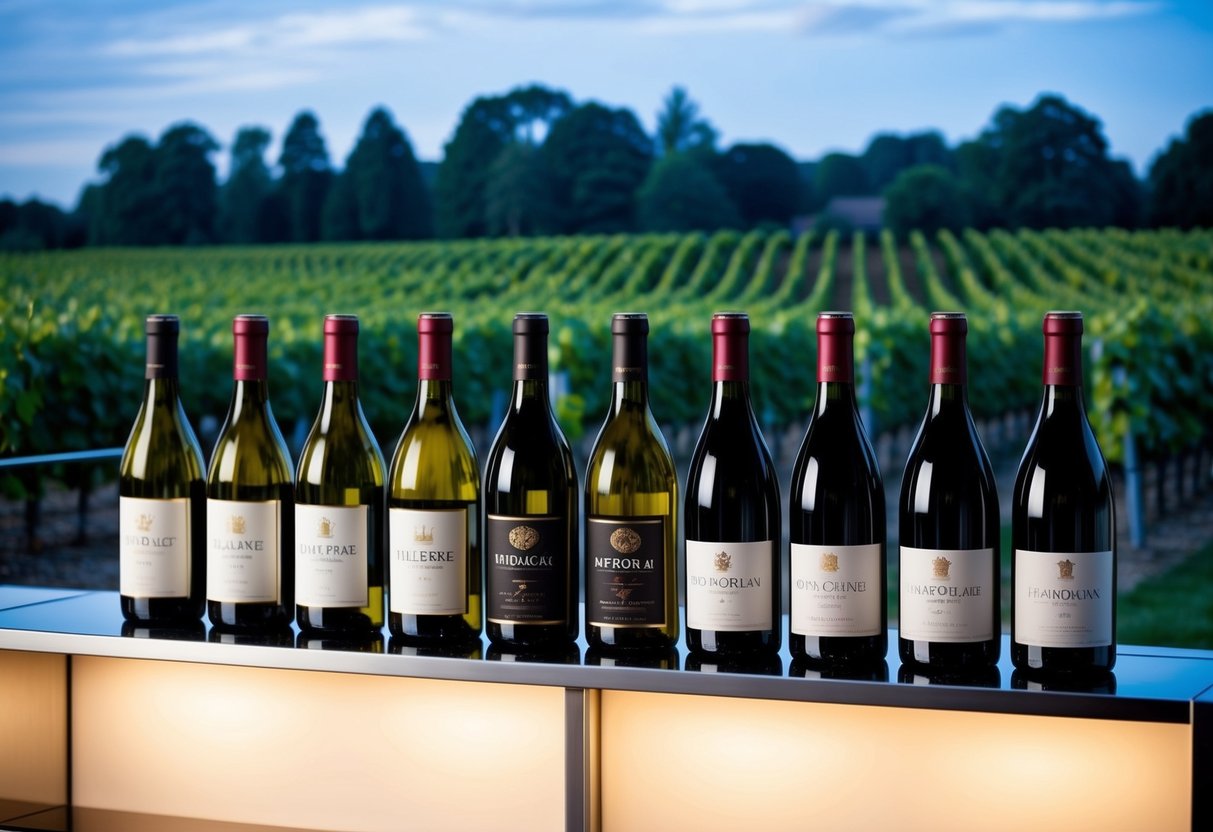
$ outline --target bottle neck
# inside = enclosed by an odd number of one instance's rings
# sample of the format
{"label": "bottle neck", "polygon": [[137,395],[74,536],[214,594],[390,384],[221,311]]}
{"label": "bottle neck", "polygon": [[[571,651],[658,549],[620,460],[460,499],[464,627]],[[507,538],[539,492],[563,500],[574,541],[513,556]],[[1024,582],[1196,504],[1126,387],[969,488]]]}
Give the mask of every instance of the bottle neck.
{"label": "bottle neck", "polygon": [[1064,385],[1046,384],[1044,388],[1043,409],[1045,417],[1070,412],[1081,415],[1085,421],[1085,402],[1082,387],[1077,385]]}
{"label": "bottle neck", "polygon": [[322,418],[326,424],[332,415],[341,412],[356,414],[359,405],[358,382],[349,380],[328,380],[325,384],[321,407]]}
{"label": "bottle neck", "polygon": [[514,334],[514,359],[512,405],[513,410],[517,411],[536,406],[549,407],[549,384],[548,339],[546,333]]}
{"label": "bottle neck", "polygon": [[716,380],[713,386],[713,396],[711,412],[711,418],[718,419],[727,414],[740,411],[744,413],[752,413],[749,382],[733,380]]}
{"label": "bottle neck", "polygon": [[613,341],[612,367],[613,392],[612,413],[616,414],[625,409],[648,408],[648,386],[647,334],[615,334]]}
{"label": "bottle neck", "polygon": [[263,379],[257,380],[235,379],[229,420],[233,420],[245,413],[264,413],[269,401],[268,382]]}
{"label": "bottle neck", "polygon": [[147,334],[146,347],[145,380],[176,380],[178,376],[178,333],[151,333]]}
{"label": "bottle neck", "polygon": [[326,383],[326,391],[330,388],[332,383],[343,384],[354,383],[356,388],[358,371],[357,333],[328,333],[324,337],[323,379]]}
{"label": "bottle neck", "polygon": [[828,410],[843,409],[857,412],[857,402],[854,383],[853,332],[819,332],[817,337],[818,353],[817,369],[818,387],[815,411],[819,416]]}
{"label": "bottle neck", "polygon": [[144,397],[145,401],[156,406],[162,406],[175,407],[180,398],[179,381],[175,375],[170,377],[150,377],[145,380],[145,390]]}
{"label": "bottle neck", "polygon": [[952,413],[968,411],[967,392],[967,384],[934,383],[931,387],[927,413],[929,418]]}
{"label": "bottle neck", "polygon": [[819,384],[839,383],[851,386],[853,395],[854,373],[853,348],[853,333],[818,333],[818,352],[817,375]]}
{"label": "bottle neck", "polygon": [[453,407],[453,386],[450,379],[431,379],[419,378],[416,405],[418,416],[423,417],[437,417],[449,414]]}
{"label": "bottle neck", "polygon": [[546,408],[550,407],[549,386],[547,380],[531,379],[516,379],[513,384],[512,397],[512,408],[516,413],[529,408],[541,407]]}
{"label": "bottle neck", "polygon": [[1082,379],[1081,334],[1045,334],[1043,382],[1046,386],[1071,387],[1080,387]]}
{"label": "bottle neck", "polygon": [[818,387],[815,411],[817,415],[821,415],[828,411],[841,410],[858,412],[857,399],[853,382],[831,381],[820,381]]}

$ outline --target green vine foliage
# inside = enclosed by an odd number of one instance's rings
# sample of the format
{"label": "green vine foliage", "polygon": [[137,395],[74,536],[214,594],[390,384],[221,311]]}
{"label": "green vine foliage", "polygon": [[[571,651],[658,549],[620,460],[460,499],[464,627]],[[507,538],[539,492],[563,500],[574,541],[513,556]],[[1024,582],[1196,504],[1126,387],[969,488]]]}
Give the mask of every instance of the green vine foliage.
{"label": "green vine foliage", "polygon": [[[1040,399],[1041,315],[1049,308],[1078,307],[1088,315],[1088,407],[1107,456],[1119,460],[1124,436],[1131,431],[1146,455],[1162,456],[1208,440],[1213,422],[1213,232],[1089,230],[911,235],[906,251],[884,234],[877,249],[862,238],[766,231],[400,243],[157,250],[114,249],[0,255],[0,453],[42,453],[122,445],[134,416],[142,387],[143,319],[149,313],[173,312],[182,318],[181,372],[184,402],[196,426],[222,420],[230,393],[231,317],[244,311],[270,315],[271,396],[287,436],[311,420],[319,400],[323,314],[356,313],[363,320],[360,355],[363,402],[381,443],[390,448],[406,419],[416,389],[416,314],[443,309],[455,314],[456,396],[466,421],[489,428],[494,406],[511,384],[512,313],[541,309],[552,318],[551,365],[567,381],[557,414],[573,437],[597,430],[610,396],[610,316],[617,311],[648,311],[651,321],[652,402],[657,419],[671,425],[698,424],[710,386],[710,318],[714,311],[744,309],[752,318],[752,391],[760,418],[774,425],[804,424],[815,393],[815,314],[840,302],[857,313],[857,362],[867,373],[868,402],[880,431],[917,422],[927,393],[928,312],[944,307],[969,313],[970,402],[979,418],[1034,408]],[[839,249],[851,245],[853,269],[850,297],[837,298]],[[876,303],[872,274],[887,282],[889,304]],[[864,256],[885,259],[878,270]]]}

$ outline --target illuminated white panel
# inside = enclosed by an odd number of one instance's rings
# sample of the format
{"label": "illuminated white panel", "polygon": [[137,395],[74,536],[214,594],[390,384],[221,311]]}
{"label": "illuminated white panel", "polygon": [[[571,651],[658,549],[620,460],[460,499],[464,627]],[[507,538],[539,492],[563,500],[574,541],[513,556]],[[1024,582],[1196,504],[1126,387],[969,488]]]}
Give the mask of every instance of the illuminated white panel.
{"label": "illuminated white panel", "polygon": [[681,829],[710,830],[939,830],[1112,829],[1187,830],[1191,824],[1191,734],[1189,725],[1149,723],[604,691],[601,696],[602,756],[602,827],[604,831]]}
{"label": "illuminated white panel", "polygon": [[67,688],[66,658],[60,655],[6,651],[0,651],[0,798],[33,803],[64,804],[67,797]]}
{"label": "illuminated white panel", "polygon": [[77,806],[307,828],[359,831],[412,829],[529,830],[564,828],[564,720],[563,689],[101,658],[76,657],[73,668],[73,795]]}

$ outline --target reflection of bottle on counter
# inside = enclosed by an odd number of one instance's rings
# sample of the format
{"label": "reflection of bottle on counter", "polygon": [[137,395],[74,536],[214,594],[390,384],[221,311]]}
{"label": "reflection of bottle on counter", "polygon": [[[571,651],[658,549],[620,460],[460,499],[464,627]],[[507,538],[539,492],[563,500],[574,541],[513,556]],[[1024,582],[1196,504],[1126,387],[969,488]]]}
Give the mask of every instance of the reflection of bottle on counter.
{"label": "reflection of bottle on counter", "polygon": [[708,673],[733,673],[751,675],[782,676],[783,672],[782,659],[778,654],[762,654],[730,656],[707,655],[691,652],[687,657],[684,669],[688,671]]}
{"label": "reflection of bottle on counter", "polygon": [[949,670],[927,668],[914,665],[904,665],[899,668],[897,679],[899,683],[917,685],[967,686],[971,687],[1000,688],[1002,680],[998,666],[947,669]]}
{"label": "reflection of bottle on counter", "polygon": [[292,648],[295,643],[295,635],[293,629],[289,626],[283,626],[278,628],[272,628],[260,631],[235,631],[214,627],[210,629],[207,640],[211,643],[263,646]]}
{"label": "reflection of bottle on counter", "polygon": [[1116,675],[1112,672],[1083,675],[1053,675],[1037,676],[1026,671],[1014,670],[1011,679],[1011,689],[1080,693],[1116,694]]}
{"label": "reflection of bottle on counter", "polygon": [[449,642],[426,642],[392,636],[389,641],[388,652],[392,654],[408,656],[448,658],[481,660],[483,647],[480,638],[471,638]]}
{"label": "reflection of bottle on counter", "polygon": [[788,676],[794,678],[886,682],[890,679],[887,661],[847,664],[825,663],[803,658],[797,658],[792,661]]}
{"label": "reflection of bottle on counter", "polygon": [[611,650],[608,648],[592,647],[586,652],[585,665],[608,667],[629,667],[678,670],[680,666],[680,658],[677,649],[672,647],[667,649],[660,648],[656,649]]}
{"label": "reflection of bottle on counter", "polygon": [[486,657],[488,661],[577,665],[581,663],[581,653],[579,645],[574,642],[563,645],[553,645],[549,647],[533,647],[491,644],[488,649]]}
{"label": "reflection of bottle on counter", "polygon": [[161,639],[189,641],[206,641],[206,630],[201,621],[197,621],[174,624],[159,624],[129,621],[124,621],[121,628],[122,637]]}
{"label": "reflection of bottle on counter", "polygon": [[296,640],[296,648],[303,649],[341,651],[381,654],[384,652],[384,641],[382,633],[377,631],[365,633],[350,632],[346,633],[323,633],[316,631],[304,631],[299,634]]}

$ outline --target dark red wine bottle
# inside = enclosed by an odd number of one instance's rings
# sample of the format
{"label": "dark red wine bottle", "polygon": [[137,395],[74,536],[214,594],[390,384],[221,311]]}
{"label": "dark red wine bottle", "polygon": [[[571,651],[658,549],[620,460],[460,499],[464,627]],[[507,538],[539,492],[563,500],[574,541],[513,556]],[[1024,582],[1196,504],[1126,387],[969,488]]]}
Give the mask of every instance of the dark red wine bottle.
{"label": "dark red wine bottle", "polygon": [[1012,606],[1011,648],[1013,664],[1020,670],[1042,674],[1103,674],[1112,669],[1116,659],[1116,539],[1113,497],[1107,465],[1087,417],[1082,390],[1081,343],[1083,320],[1080,312],[1049,312],[1044,319],[1044,399],[1017,474],[1012,503]]}
{"label": "dark red wine bottle", "polygon": [[793,471],[789,512],[791,576],[789,644],[792,656],[818,662],[872,662],[884,659],[887,651],[886,548],[887,532],[884,491],[874,451],[866,435],[856,405],[853,363],[854,320],[850,313],[828,312],[818,315],[818,388],[814,410]]}
{"label": "dark red wine bottle", "polygon": [[963,313],[936,313],[931,316],[930,391],[926,413],[908,457],[899,499],[899,654],[901,661],[933,668],[987,666],[997,663],[1001,646],[1000,569],[1000,526],[998,498],[992,467],[977,432],[967,401],[966,336],[968,323]]}
{"label": "dark red wine bottle", "polygon": [[689,649],[706,653],[777,652],[782,643],[781,568],[782,528],[778,480],[772,459],[754,414],[750,397],[748,360],[749,320],[744,313],[721,313],[713,316],[712,403],[690,464],[684,512],[685,552],[686,641]]}

